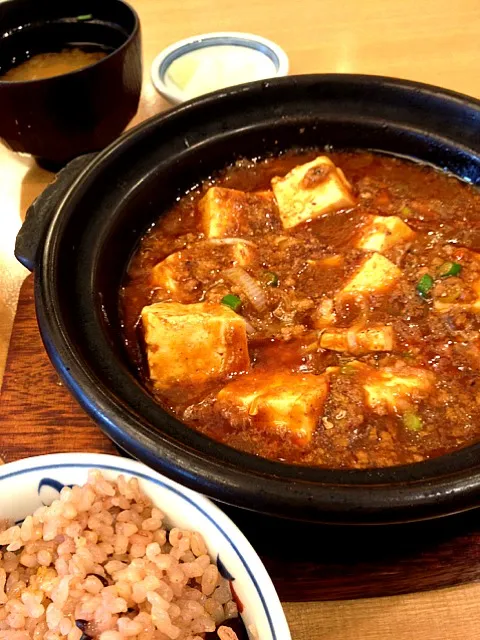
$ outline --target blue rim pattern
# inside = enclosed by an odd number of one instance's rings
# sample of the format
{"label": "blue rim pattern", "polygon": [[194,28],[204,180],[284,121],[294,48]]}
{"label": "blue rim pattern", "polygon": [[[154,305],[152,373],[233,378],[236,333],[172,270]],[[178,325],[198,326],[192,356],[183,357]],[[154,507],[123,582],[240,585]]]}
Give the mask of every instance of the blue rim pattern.
{"label": "blue rim pattern", "polygon": [[75,485],[68,485],[64,484],[59,481],[49,478],[43,478],[38,485],[37,492],[40,496],[41,489],[45,486],[49,487],[55,490],[60,493],[62,489],[66,486],[71,488]]}
{"label": "blue rim pattern", "polygon": [[6,479],[33,472],[55,470],[62,468],[76,468],[101,469],[119,472],[138,477],[144,480],[151,482],[168,490],[185,500],[197,510],[204,515],[207,519],[224,537],[233,549],[240,560],[253,583],[263,607],[269,625],[273,640],[278,640],[273,624],[272,619],[264,598],[255,577],[235,544],[213,518],[190,498],[175,488],[155,478],[149,476],[140,472],[136,472],[111,465],[100,464],[74,463],[62,463],[57,465],[44,465],[27,469],[15,471],[4,475],[0,474],[0,481]]}
{"label": "blue rim pattern", "polygon": [[273,63],[277,72],[280,66],[280,62],[276,53],[269,47],[262,43],[245,38],[226,36],[218,36],[204,39],[194,42],[187,43],[171,52],[161,63],[158,70],[158,74],[162,82],[165,83],[165,77],[168,69],[175,60],[190,52],[209,47],[226,45],[235,46],[252,49],[260,52],[270,59]]}

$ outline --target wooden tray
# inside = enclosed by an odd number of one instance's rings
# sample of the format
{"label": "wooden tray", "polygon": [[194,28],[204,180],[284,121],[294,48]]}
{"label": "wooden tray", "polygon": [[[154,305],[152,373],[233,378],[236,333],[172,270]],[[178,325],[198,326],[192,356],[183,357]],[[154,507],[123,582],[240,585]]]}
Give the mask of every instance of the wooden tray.
{"label": "wooden tray", "polygon": [[[225,507],[226,511],[240,526],[262,557],[283,601],[315,601],[392,595],[455,585],[480,579],[480,511],[475,511],[422,524],[382,527],[337,527],[302,525]],[[57,452],[80,451],[118,453],[115,447],[84,413],[60,382],[45,353],[36,324],[33,296],[33,278],[29,277],[23,286],[15,321],[0,403],[0,456],[7,462],[28,456]]]}

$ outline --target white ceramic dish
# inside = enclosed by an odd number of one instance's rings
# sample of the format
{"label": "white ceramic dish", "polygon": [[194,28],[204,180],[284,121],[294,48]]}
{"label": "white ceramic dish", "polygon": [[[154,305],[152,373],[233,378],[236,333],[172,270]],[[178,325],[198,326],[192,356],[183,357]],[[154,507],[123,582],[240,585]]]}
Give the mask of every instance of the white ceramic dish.
{"label": "white ceramic dish", "polygon": [[174,105],[211,91],[246,82],[288,75],[289,66],[288,56],[279,45],[263,37],[248,33],[236,32],[214,32],[191,37],[177,42],[164,49],[153,61],[151,69],[151,79],[158,92]]}
{"label": "white ceramic dish", "polygon": [[255,625],[259,640],[292,640],[283,610],[272,583],[260,559],[246,538],[228,517],[208,499],[168,479],[136,461],[110,455],[87,453],[68,453],[34,457],[0,466],[0,518],[19,522],[43,504],[49,504],[56,498],[62,485],[84,484],[91,468],[101,469],[108,478],[113,479],[121,474],[137,477],[143,490],[168,516],[168,525],[184,528],[194,528],[202,533],[212,558],[217,559],[221,573],[232,580],[236,594],[244,607],[242,617],[247,629],[251,625]]}

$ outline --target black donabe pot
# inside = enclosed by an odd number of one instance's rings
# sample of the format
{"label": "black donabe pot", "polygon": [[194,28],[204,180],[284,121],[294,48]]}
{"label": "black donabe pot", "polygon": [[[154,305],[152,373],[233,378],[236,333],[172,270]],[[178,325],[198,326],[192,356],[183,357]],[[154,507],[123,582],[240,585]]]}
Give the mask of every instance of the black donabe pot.
{"label": "black donabe pot", "polygon": [[125,135],[94,159],[76,159],[33,206],[17,239],[16,256],[35,273],[35,296],[39,327],[48,353],[59,374],[82,406],[122,449],[177,480],[216,499],[245,508],[299,520],[342,523],[388,523],[430,518],[476,507],[480,492],[480,444],[427,462],[386,469],[338,471],[284,465],[241,453],[194,432],[163,411],[135,378],[122,343],[118,312],[118,291],[124,270],[136,243],[151,223],[193,184],[240,156],[258,156],[294,147],[325,146],[375,149],[415,157],[480,184],[480,101],[434,87],[387,78],[349,75],[310,75],[249,84],[200,98],[152,119]]}

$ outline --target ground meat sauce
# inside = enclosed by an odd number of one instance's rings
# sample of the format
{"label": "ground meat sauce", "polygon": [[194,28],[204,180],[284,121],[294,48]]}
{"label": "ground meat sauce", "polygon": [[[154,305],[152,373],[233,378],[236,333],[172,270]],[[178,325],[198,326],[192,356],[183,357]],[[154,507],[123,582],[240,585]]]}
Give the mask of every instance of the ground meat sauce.
{"label": "ground meat sauce", "polygon": [[[392,157],[364,152],[327,153],[351,185],[356,206],[325,214],[287,229],[283,227],[272,196],[269,204],[261,198],[271,195],[271,180],[324,154],[290,152],[278,157],[255,161],[242,160],[183,197],[144,237],[131,262],[121,295],[125,343],[134,364],[159,404],[194,429],[233,447],[274,460],[330,468],[367,468],[412,463],[444,454],[480,440],[480,387],[477,373],[480,367],[480,232],[480,194],[475,188],[430,167]],[[176,267],[182,282],[181,303],[220,302],[230,295],[242,301],[237,312],[246,322],[251,369],[212,383],[159,391],[150,383],[139,319],[143,306],[170,300],[150,279],[154,266],[180,249],[185,261]],[[263,377],[293,373],[306,380],[318,375],[329,389],[322,404],[306,404],[308,412],[315,405],[315,426],[309,437],[299,437],[295,430],[263,428],[251,409],[243,412],[216,397],[227,384],[252,376],[262,384]],[[266,308],[260,313],[242,289],[223,274],[232,266],[231,243],[205,238],[198,203],[212,185],[250,192],[246,206],[251,224],[247,229],[239,223],[236,235],[253,254],[243,268],[262,290]],[[415,233],[379,252],[366,251],[359,243],[370,216],[398,217]],[[387,287],[347,296],[347,284],[372,254],[391,269],[393,281]],[[329,179],[331,168],[320,167],[305,174],[303,188],[315,188]],[[392,348],[373,346],[371,329],[381,327],[381,339]],[[332,339],[335,348],[321,347]]]}

